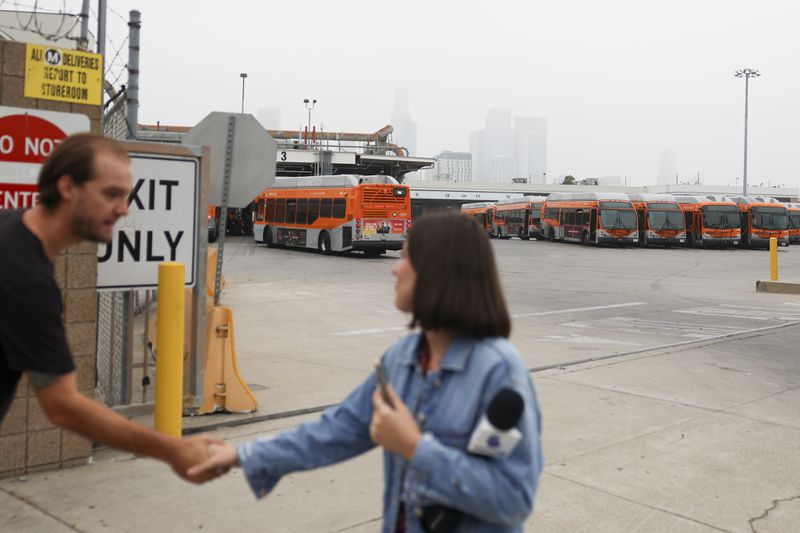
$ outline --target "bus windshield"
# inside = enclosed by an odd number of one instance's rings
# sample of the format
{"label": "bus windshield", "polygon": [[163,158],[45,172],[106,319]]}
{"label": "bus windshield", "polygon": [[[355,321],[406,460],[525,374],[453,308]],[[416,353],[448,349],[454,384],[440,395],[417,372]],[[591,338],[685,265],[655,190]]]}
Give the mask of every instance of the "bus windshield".
{"label": "bus windshield", "polygon": [[790,212],[789,217],[789,227],[794,229],[799,228],[800,228],[800,212]]}
{"label": "bus windshield", "polygon": [[788,216],[786,208],[776,207],[755,206],[751,209],[752,215],[752,223],[753,227],[758,229],[779,230],[788,229]]}
{"label": "bus windshield", "polygon": [[600,210],[601,226],[607,229],[620,229],[633,230],[637,228],[637,224],[635,212],[631,209],[608,209],[604,208]]}
{"label": "bus windshield", "polygon": [[734,229],[740,227],[740,221],[738,208],[731,205],[718,205],[714,206],[705,206],[701,208],[704,216],[704,227],[715,229]]}
{"label": "bus windshield", "polygon": [[682,211],[675,209],[670,210],[664,210],[648,211],[649,224],[651,229],[656,230],[683,230],[684,224]]}

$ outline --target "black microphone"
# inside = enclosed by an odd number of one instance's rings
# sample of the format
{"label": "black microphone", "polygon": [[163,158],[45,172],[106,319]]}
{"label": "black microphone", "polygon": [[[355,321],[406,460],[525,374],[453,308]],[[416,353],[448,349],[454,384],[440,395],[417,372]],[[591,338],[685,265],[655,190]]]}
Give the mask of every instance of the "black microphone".
{"label": "black microphone", "polygon": [[521,418],[524,408],[524,400],[518,392],[511,388],[504,388],[499,391],[491,401],[487,409],[486,414],[481,420],[471,436],[467,450],[472,453],[496,457],[504,457],[510,454],[522,438],[522,434],[515,427]]}

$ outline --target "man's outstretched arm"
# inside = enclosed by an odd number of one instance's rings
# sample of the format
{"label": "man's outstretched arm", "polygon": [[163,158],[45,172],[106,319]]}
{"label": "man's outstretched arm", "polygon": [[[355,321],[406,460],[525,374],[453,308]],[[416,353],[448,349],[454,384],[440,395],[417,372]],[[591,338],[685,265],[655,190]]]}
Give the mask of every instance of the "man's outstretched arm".
{"label": "man's outstretched arm", "polygon": [[[186,472],[190,467],[207,459],[207,444],[212,443],[221,443],[221,441],[203,436],[181,439],[166,435],[131,421],[80,393],[77,388],[75,371],[56,378],[45,386],[36,388],[36,394],[39,402],[48,419],[55,425],[79,434],[91,440],[119,449],[139,455],[151,457],[168,463],[178,475],[188,480]],[[210,475],[203,478],[193,478],[193,482],[202,482],[215,476]]]}

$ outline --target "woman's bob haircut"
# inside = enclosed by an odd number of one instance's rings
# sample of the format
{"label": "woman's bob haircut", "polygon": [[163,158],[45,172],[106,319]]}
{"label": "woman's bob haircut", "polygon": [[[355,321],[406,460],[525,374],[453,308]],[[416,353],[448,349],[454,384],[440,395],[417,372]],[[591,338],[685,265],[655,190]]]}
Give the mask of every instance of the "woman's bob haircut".
{"label": "woman's bob haircut", "polygon": [[447,330],[456,335],[471,338],[508,337],[510,333],[510,317],[500,285],[492,248],[485,230],[472,218],[456,212],[439,211],[426,214],[415,220],[407,241],[407,254],[416,274],[416,282],[413,296],[411,328],[418,325],[424,330]]}

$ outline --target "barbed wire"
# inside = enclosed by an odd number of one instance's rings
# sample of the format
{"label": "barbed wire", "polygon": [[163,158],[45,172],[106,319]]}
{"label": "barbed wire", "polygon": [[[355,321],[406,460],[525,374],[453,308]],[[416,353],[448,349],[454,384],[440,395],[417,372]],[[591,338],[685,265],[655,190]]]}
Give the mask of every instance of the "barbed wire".
{"label": "barbed wire", "polygon": [[[47,13],[59,13],[64,10],[56,10],[51,8],[43,7],[39,4],[39,0],[34,0],[35,4],[29,4],[23,3],[16,1],[12,1],[13,7],[17,10],[23,8],[32,10],[36,7],[40,12]],[[0,9],[4,4],[8,3],[8,0],[0,0]]]}
{"label": "barbed wire", "polygon": [[[67,39],[77,40],[78,38],[71,35],[76,26],[80,23],[80,16],[73,13],[67,12],[66,0],[62,0],[62,8],[59,10],[50,10],[40,5],[39,0],[36,0],[33,5],[13,1],[14,13],[20,27],[12,27],[4,26],[8,29],[27,31],[38,35],[46,40],[53,41],[66,38]],[[44,14],[53,15],[61,15],[61,19],[55,32],[44,32],[44,25],[39,16]],[[71,26],[66,29],[64,29],[70,19],[74,19]],[[23,21],[24,14],[28,14],[27,21]],[[7,2],[4,0],[0,5],[0,7]],[[24,9],[30,9],[30,11],[24,11]]]}
{"label": "barbed wire", "polygon": [[[33,3],[13,0],[0,0],[0,7],[15,11],[17,25],[0,24],[0,29],[29,32],[37,35],[49,41],[56,41],[60,39],[80,41],[80,35],[72,34],[82,22],[81,13],[68,12],[66,0],[53,0],[60,3],[61,9],[54,8],[40,0],[34,0]],[[123,57],[123,51],[126,47],[129,38],[126,32],[125,38],[118,47],[112,38],[106,33],[106,40],[108,47],[112,52],[106,55],[103,77],[107,80],[112,80],[111,85],[116,86],[122,76],[128,71],[127,58]],[[127,26],[128,20],[124,15],[107,5],[107,12]],[[62,15],[58,23],[49,20],[46,25],[41,15]],[[88,37],[97,42],[96,32],[91,29],[87,28]],[[98,16],[97,11],[90,6],[88,15],[97,20]],[[46,31],[48,26],[55,27],[54,31]]]}
{"label": "barbed wire", "polygon": [[108,68],[104,69],[106,74],[110,72],[112,66],[115,62],[124,48],[128,41],[129,37],[127,35],[123,41],[117,49],[113,56],[111,60],[107,62]]}
{"label": "barbed wire", "polygon": [[107,4],[107,11],[118,17],[121,20],[127,25],[128,21],[128,17],[127,19],[123,14],[121,14],[115,10]]}
{"label": "barbed wire", "polygon": [[[112,39],[106,33],[106,39],[112,50],[116,50],[113,53],[113,57],[110,62],[107,59],[104,71],[104,76],[109,78],[114,64],[128,40],[128,34],[118,48]],[[128,21],[121,15],[117,12],[108,8],[116,16],[127,25]],[[90,14],[98,18],[96,11],[90,7]],[[127,68],[126,64],[122,65],[123,70]],[[106,53],[106,57],[110,56]],[[120,78],[118,74],[117,79]]]}

